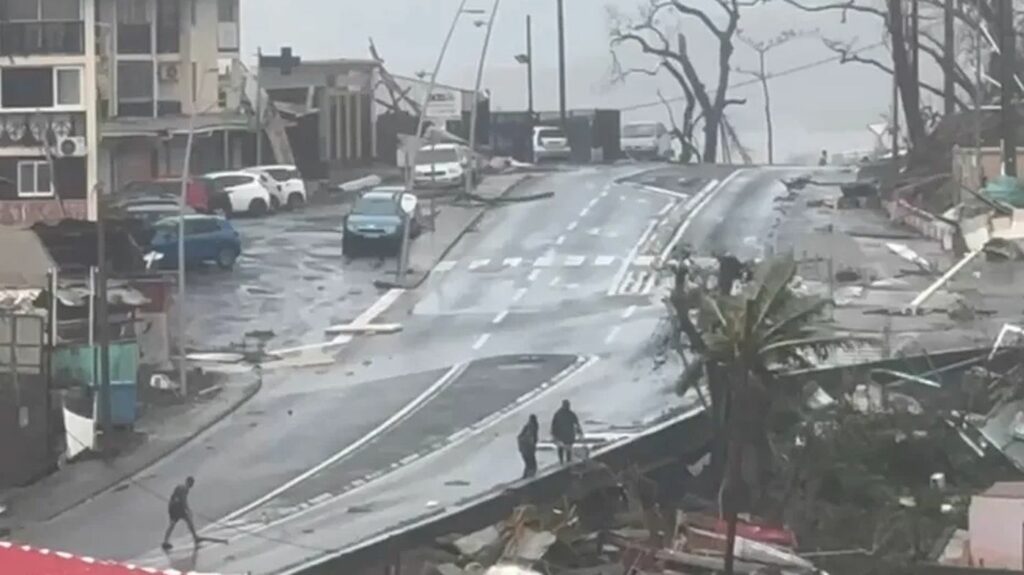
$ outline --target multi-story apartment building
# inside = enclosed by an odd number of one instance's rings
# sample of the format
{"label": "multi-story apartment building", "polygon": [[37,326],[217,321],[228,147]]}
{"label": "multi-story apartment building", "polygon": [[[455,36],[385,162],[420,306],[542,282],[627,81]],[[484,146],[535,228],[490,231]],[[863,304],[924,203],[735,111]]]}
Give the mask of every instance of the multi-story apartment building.
{"label": "multi-story apartment building", "polygon": [[228,79],[241,77],[231,71],[240,54],[239,0],[0,0],[0,222],[29,221],[57,217],[94,217],[97,185],[111,191],[130,181],[182,173],[185,141],[192,126],[196,130],[193,171],[239,165],[251,122],[242,107],[242,88],[234,89]]}

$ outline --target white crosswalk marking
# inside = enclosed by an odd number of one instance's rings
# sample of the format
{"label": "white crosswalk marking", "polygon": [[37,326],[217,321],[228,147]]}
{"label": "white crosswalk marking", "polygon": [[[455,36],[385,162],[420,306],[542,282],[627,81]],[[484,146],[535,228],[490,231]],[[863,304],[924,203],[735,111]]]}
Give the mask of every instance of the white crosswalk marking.
{"label": "white crosswalk marking", "polygon": [[597,227],[593,228],[591,228],[587,233],[592,236],[598,236],[600,233],[601,229]]}
{"label": "white crosswalk marking", "polygon": [[446,272],[452,270],[457,264],[457,262],[452,260],[446,260],[438,263],[434,268],[434,272]]}
{"label": "white crosswalk marking", "polygon": [[655,260],[655,256],[645,255],[641,255],[643,256],[638,256],[633,260],[633,264],[637,266],[644,267],[648,267],[653,264]]}
{"label": "white crosswalk marking", "polygon": [[564,265],[568,267],[577,267],[581,266],[585,263],[586,257],[582,256],[574,255],[576,256],[567,256],[565,260]]}
{"label": "white crosswalk marking", "polygon": [[549,256],[544,256],[534,261],[534,267],[551,267],[553,264],[553,257]]}
{"label": "white crosswalk marking", "polygon": [[478,259],[480,260],[475,260],[469,264],[469,270],[475,270],[482,267],[486,266],[490,263],[490,259]]}
{"label": "white crosswalk marking", "polygon": [[516,257],[512,257],[504,259],[503,265],[507,267],[518,267],[522,262],[524,258]]}
{"label": "white crosswalk marking", "polygon": [[609,266],[614,263],[616,258],[613,256],[603,255],[597,257],[594,261],[594,266],[605,267]]}

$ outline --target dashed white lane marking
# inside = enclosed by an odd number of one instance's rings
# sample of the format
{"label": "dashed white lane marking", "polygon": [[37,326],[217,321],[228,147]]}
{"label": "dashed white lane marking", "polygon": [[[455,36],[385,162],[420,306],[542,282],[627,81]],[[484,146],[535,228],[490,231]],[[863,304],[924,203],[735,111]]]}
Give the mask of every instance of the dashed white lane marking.
{"label": "dashed white lane marking", "polygon": [[508,316],[509,312],[508,310],[504,310],[496,315],[492,321],[493,324],[500,324]]}
{"label": "dashed white lane marking", "polygon": [[541,268],[551,267],[554,262],[554,258],[551,256],[544,256],[534,261],[534,267]]}
{"label": "dashed white lane marking", "polygon": [[527,280],[532,282],[536,280],[539,276],[541,272],[540,270],[536,269],[530,273]]}
{"label": "dashed white lane marking", "polygon": [[598,256],[594,261],[594,266],[605,267],[609,266],[613,264],[616,258],[613,256],[604,255],[602,256]]}
{"label": "dashed white lane marking", "polygon": [[556,239],[555,244],[558,245],[562,245],[564,244],[566,240],[566,236],[565,235],[561,235]]}
{"label": "dashed white lane marking", "polygon": [[652,265],[655,260],[655,256],[646,255],[635,257],[633,261],[636,266],[644,267],[648,267]]}
{"label": "dashed white lane marking", "polygon": [[524,297],[527,292],[527,288],[518,288],[512,298],[512,302],[518,302]]}
{"label": "dashed white lane marking", "polygon": [[638,198],[636,201],[641,204],[648,204],[649,202],[650,201],[646,198]]}
{"label": "dashed white lane marking", "polygon": [[570,232],[574,230],[578,227],[579,223],[578,221],[572,221],[567,227],[567,231],[571,231]]}
{"label": "dashed white lane marking", "polygon": [[588,215],[590,209],[589,207],[585,207],[580,213],[580,217],[584,217],[587,215]]}
{"label": "dashed white lane marking", "polygon": [[637,310],[637,306],[635,305],[631,305],[623,312],[622,317],[623,319],[627,319],[631,317],[636,311]]}
{"label": "dashed white lane marking", "polygon": [[553,287],[558,285],[561,281],[560,277],[556,276],[556,277],[552,279],[549,283],[549,286]]}
{"label": "dashed white lane marking", "polygon": [[456,266],[458,262],[453,260],[446,260],[438,263],[434,268],[434,272],[446,272],[452,270]]}
{"label": "dashed white lane marking", "polygon": [[598,200],[597,198],[592,198],[588,204],[588,207],[592,208],[597,204]]}
{"label": "dashed white lane marking", "polygon": [[482,267],[486,266],[490,263],[491,259],[481,259],[472,261],[469,265],[469,270],[475,270]]}
{"label": "dashed white lane marking", "polygon": [[486,333],[478,337],[478,338],[475,342],[472,347],[473,350],[478,350],[482,348],[487,342],[490,338],[492,334]]}
{"label": "dashed white lane marking", "polygon": [[504,259],[503,265],[507,267],[518,267],[522,262],[524,258],[518,257],[512,257]]}
{"label": "dashed white lane marking", "polygon": [[665,215],[676,206],[676,201],[670,201],[656,214],[660,217]]}
{"label": "dashed white lane marking", "polygon": [[564,263],[565,267],[579,267],[583,265],[586,260],[586,256],[577,255],[572,256],[567,256]]}
{"label": "dashed white lane marking", "polygon": [[591,228],[587,233],[592,236],[596,236],[600,235],[601,229],[602,228],[596,227],[595,228]]}
{"label": "dashed white lane marking", "polygon": [[366,445],[417,410],[454,381],[464,372],[469,364],[459,364],[449,369],[446,373],[427,389],[382,423],[368,433],[320,463],[247,505],[229,514],[209,527],[213,527],[241,516],[277,497],[281,494]]}
{"label": "dashed white lane marking", "polygon": [[622,326],[614,326],[609,332],[605,339],[605,344],[609,344],[613,342],[618,334]]}

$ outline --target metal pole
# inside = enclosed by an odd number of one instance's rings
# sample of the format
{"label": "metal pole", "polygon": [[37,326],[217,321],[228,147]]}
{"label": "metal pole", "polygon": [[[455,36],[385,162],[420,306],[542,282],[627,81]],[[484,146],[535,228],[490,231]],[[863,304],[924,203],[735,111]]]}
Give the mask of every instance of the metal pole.
{"label": "metal pole", "polygon": [[258,59],[257,62],[256,87],[257,88],[256,103],[256,165],[262,165],[263,149],[263,135],[262,124],[263,120],[262,109],[262,86],[260,69],[262,64],[262,54],[261,47],[258,47],[257,52]]}
{"label": "metal pole", "polygon": [[99,370],[100,411],[99,416],[101,428],[105,433],[111,431],[110,372],[110,363],[109,346],[110,342],[109,325],[109,313],[107,295],[108,264],[106,250],[106,199],[101,190],[97,190],[97,278],[96,303],[96,318],[98,322],[98,336],[99,352],[98,356]]}
{"label": "metal pole", "polygon": [[1017,177],[1016,123],[1016,116],[1014,99],[1016,95],[1015,70],[1015,55],[1016,51],[1014,25],[1013,21],[1014,15],[1012,0],[1000,0],[998,4],[999,8],[1000,32],[999,36],[1000,50],[1001,112],[1002,116],[1001,122],[1003,145],[1003,161],[1005,176]]}
{"label": "metal pole", "polygon": [[[425,122],[427,109],[432,93],[436,85],[437,76],[460,16],[464,10],[467,0],[461,0],[458,10],[453,18],[430,78],[430,82],[422,100],[415,138],[418,140],[421,136]],[[406,152],[406,166],[405,177],[407,190],[412,190],[415,161],[419,146]],[[404,274],[404,270],[400,270],[400,275]]]}
{"label": "metal pole", "polygon": [[899,85],[897,75],[893,73],[892,86],[892,133],[891,152],[893,161],[898,167],[900,147],[899,138],[900,133],[899,112],[900,107],[899,96]]}
{"label": "metal pole", "polygon": [[954,0],[945,0],[944,11],[944,41],[943,45],[944,75],[944,113],[951,116],[955,111],[955,94],[954,69],[956,64],[955,57]]}
{"label": "metal pole", "polygon": [[[975,77],[974,100],[973,104],[975,116],[974,121],[974,139],[975,147],[974,162],[976,182],[979,192],[981,187],[982,175],[981,157],[982,137],[982,93],[983,89],[982,80],[982,34],[980,29],[975,29]],[[963,193],[961,188],[960,192],[961,198]]]}
{"label": "metal pole", "polygon": [[194,107],[189,119],[189,127],[183,164],[179,204],[178,243],[178,316],[179,346],[179,379],[181,392],[186,398],[188,394],[186,357],[186,290],[185,257],[185,215],[187,203],[187,190],[190,177],[190,166],[194,137],[196,113]]}
{"label": "metal pole", "polygon": [[532,119],[534,111],[534,99],[533,76],[532,27],[532,17],[528,14],[526,18],[527,47],[528,101],[528,110]]}
{"label": "metal pole", "polygon": [[561,125],[563,130],[566,130],[567,115],[566,92],[565,48],[564,11],[563,0],[557,0],[558,47],[559,69],[559,108]]}
{"label": "metal pole", "polygon": [[[500,0],[495,0],[490,15],[478,65],[471,116],[469,140],[471,157],[469,161],[474,165],[476,162],[476,144],[479,97],[489,43],[492,33],[494,21],[500,4]],[[472,171],[464,176],[466,194],[471,193],[473,185],[473,178],[469,175],[473,173]]]}

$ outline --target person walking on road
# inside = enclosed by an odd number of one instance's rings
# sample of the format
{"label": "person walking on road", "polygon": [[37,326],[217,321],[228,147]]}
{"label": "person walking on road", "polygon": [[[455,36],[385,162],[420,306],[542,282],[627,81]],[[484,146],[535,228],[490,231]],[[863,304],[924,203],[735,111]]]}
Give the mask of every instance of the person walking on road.
{"label": "person walking on road", "polygon": [[563,400],[562,405],[552,418],[551,427],[551,434],[556,444],[560,463],[564,464],[572,461],[572,448],[577,439],[582,436],[582,430],[577,415],[572,411],[568,400]]}
{"label": "person walking on road", "polygon": [[524,469],[523,478],[530,478],[536,475],[537,467],[536,453],[539,436],[539,422],[536,415],[531,414],[527,422],[519,433],[517,440],[520,453],[524,463]]}
{"label": "person walking on road", "polygon": [[180,521],[184,521],[190,532],[193,538],[195,545],[199,545],[200,539],[196,532],[190,507],[188,501],[188,495],[195,482],[194,478],[189,476],[184,483],[175,487],[169,502],[168,508],[170,523],[166,531],[162,547],[165,551],[170,550],[172,546],[169,540],[176,525]]}

